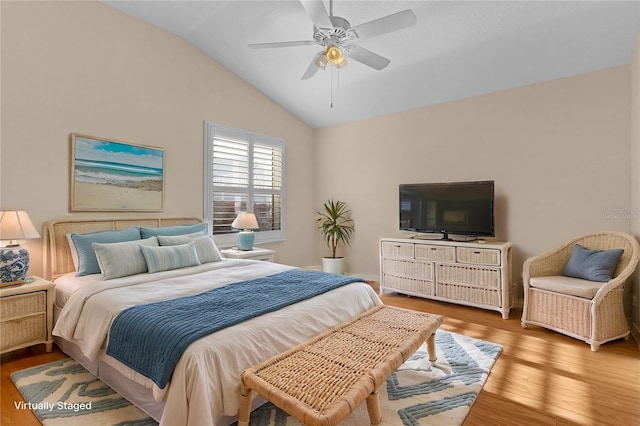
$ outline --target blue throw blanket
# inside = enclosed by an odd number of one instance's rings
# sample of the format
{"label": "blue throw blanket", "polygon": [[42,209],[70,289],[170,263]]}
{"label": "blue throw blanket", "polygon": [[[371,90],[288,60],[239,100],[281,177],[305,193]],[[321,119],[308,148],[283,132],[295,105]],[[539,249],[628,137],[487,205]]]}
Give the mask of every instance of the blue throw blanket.
{"label": "blue throw blanket", "polygon": [[265,277],[233,284],[207,291],[203,293],[160,302],[134,306],[123,311],[115,318],[110,330],[107,353],[136,371],[148,377],[162,389],[166,386],[179,359],[186,348],[201,337],[260,315],[268,313],[359,280],[351,277],[304,270],[290,270]]}

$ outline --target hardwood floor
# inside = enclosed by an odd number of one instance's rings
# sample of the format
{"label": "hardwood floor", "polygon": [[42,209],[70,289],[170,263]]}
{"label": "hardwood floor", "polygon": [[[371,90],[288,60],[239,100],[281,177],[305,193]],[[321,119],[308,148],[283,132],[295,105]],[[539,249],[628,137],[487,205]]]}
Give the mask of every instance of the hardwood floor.
{"label": "hardwood floor", "polygon": [[387,304],[443,315],[446,319],[442,329],[501,344],[503,349],[483,389],[472,407],[464,425],[628,425],[640,425],[640,351],[634,339],[616,341],[602,345],[600,351],[592,352],[586,343],[539,327],[522,328],[520,323],[521,309],[512,309],[509,320],[502,320],[500,313],[398,295],[386,295],[381,298]]}
{"label": "hardwood floor", "polygon": [[[600,352],[592,352],[588,344],[535,326],[525,330],[520,327],[520,309],[513,309],[509,320],[502,320],[499,313],[490,311],[392,294],[381,296],[386,304],[439,314],[446,317],[442,329],[502,344],[503,349],[482,391],[472,407],[464,425],[492,425],[609,425],[640,426],[640,351],[634,340],[618,341],[602,345]],[[17,410],[13,402],[23,400],[10,379],[11,372],[66,357],[56,347],[52,353],[45,353],[43,344],[34,348],[3,355],[0,360],[0,425],[5,426],[21,426],[40,425],[35,416],[29,410]],[[70,419],[67,425],[74,425]]]}

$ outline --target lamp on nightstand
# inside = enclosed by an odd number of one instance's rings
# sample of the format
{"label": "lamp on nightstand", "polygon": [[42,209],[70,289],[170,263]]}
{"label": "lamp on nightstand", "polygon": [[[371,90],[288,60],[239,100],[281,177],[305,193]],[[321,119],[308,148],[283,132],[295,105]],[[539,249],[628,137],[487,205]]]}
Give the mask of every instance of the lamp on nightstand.
{"label": "lamp on nightstand", "polygon": [[241,229],[238,235],[238,249],[248,251],[252,250],[255,239],[255,235],[252,229],[258,229],[259,227],[255,214],[241,211],[231,225],[234,228]]}
{"label": "lamp on nightstand", "polygon": [[0,282],[2,286],[17,284],[23,283],[29,267],[29,252],[16,243],[16,240],[35,239],[41,238],[30,220],[26,211],[4,210],[0,212],[0,241],[9,242],[5,245],[0,245]]}

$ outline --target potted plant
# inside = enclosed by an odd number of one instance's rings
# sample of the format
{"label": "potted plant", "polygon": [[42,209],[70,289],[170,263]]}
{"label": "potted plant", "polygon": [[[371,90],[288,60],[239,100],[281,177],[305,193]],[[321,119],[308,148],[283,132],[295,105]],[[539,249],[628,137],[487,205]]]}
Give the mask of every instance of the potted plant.
{"label": "potted plant", "polygon": [[354,224],[351,218],[351,213],[346,202],[340,201],[329,200],[323,204],[323,210],[318,211],[318,217],[319,227],[326,242],[331,251],[331,257],[323,257],[323,271],[331,273],[340,274],[344,274],[344,258],[336,256],[337,247],[341,242],[350,246],[350,239],[354,231]]}

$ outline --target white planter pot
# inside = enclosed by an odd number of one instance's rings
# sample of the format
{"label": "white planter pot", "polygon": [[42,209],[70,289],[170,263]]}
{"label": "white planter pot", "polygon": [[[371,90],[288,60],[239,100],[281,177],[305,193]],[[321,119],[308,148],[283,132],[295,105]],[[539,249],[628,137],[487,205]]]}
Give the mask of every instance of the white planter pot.
{"label": "white planter pot", "polygon": [[341,257],[339,258],[331,258],[323,257],[323,271],[329,273],[343,275],[345,267],[345,259]]}

